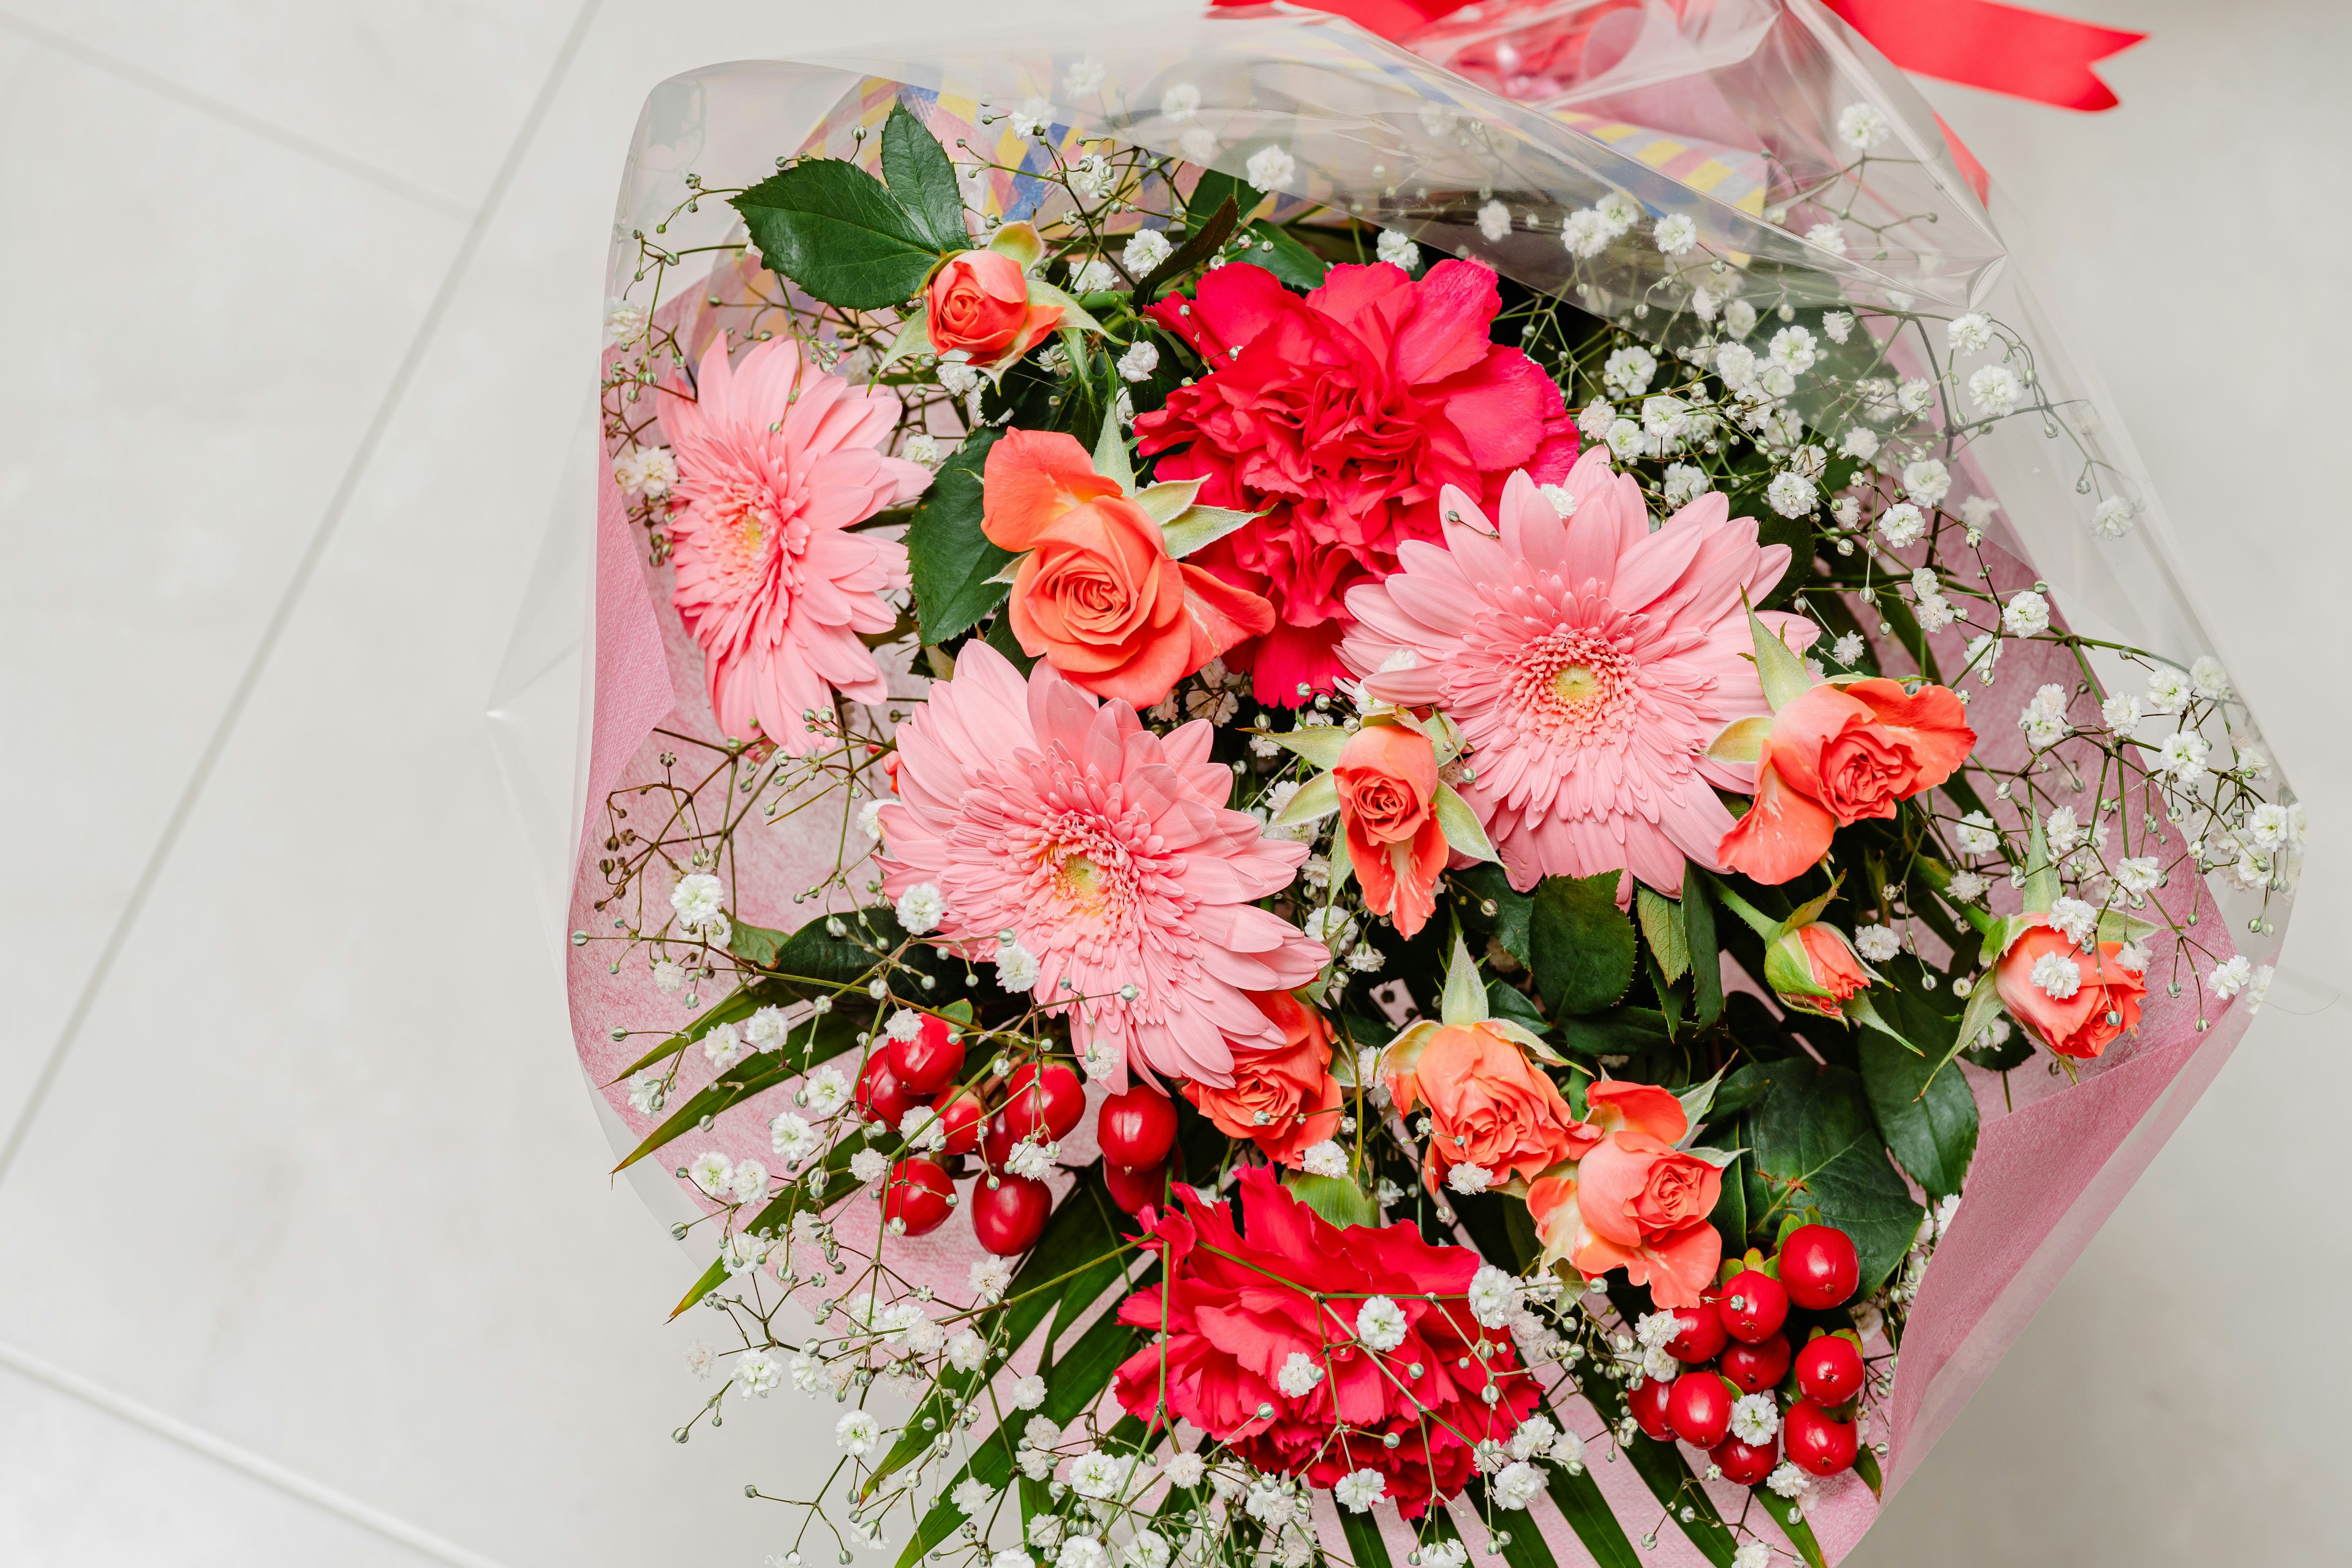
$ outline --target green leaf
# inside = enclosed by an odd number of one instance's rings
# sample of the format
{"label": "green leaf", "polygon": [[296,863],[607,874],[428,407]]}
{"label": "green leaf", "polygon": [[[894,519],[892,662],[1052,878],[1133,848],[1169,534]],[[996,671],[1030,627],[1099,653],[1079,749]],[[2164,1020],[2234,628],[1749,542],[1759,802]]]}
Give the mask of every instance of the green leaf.
{"label": "green leaf", "polygon": [[894,104],[881,135],[881,166],[891,195],[896,197],[932,247],[942,252],[966,248],[971,245],[964,207],[951,162],[939,142],[901,102]]}
{"label": "green leaf", "polygon": [[1632,982],[1637,949],[1632,919],[1616,906],[1614,893],[1620,873],[1612,871],[1584,879],[1548,878],[1536,889],[1530,921],[1531,966],[1547,1005],[1555,1016],[1594,1013],[1622,1000]]}
{"label": "green leaf", "polygon": [[975,432],[942,464],[908,525],[906,539],[921,641],[935,647],[965,631],[1004,601],[1009,586],[993,580],[1015,556],[987,539],[982,530],[984,467],[988,452],[1004,432],[993,427]]}
{"label": "green leaf", "polygon": [[876,179],[853,163],[839,160],[809,158],[778,173],[731,199],[767,264],[823,302],[848,309],[873,310],[901,304],[919,289],[940,255],[924,226]]}
{"label": "green leaf", "polygon": [[1801,658],[1763,623],[1751,609],[1748,617],[1759,675],[1769,704],[1776,712],[1811,688],[1813,681]]}
{"label": "green leaf", "polygon": [[1339,1228],[1377,1226],[1381,1220],[1370,1198],[1353,1180],[1345,1177],[1313,1175],[1296,1173],[1284,1176],[1284,1185],[1302,1202],[1328,1223]]}
{"label": "green leaf", "polygon": [[1339,810],[1340,804],[1336,784],[1328,772],[1310,779],[1299,788],[1268,826],[1276,829],[1295,826],[1316,821]]}
{"label": "green leaf", "polygon": [[1194,505],[1162,526],[1163,543],[1171,558],[1181,559],[1234,531],[1263,514],[1254,511]]}
{"label": "green leaf", "polygon": [[1009,616],[999,615],[992,623],[984,641],[987,645],[1006,658],[1021,674],[1027,677],[1037,658],[1022,648],[1012,629]]}
{"label": "green leaf", "polygon": [[[1804,1517],[1801,1505],[1780,1497],[1761,1483],[1748,1489],[1762,1509],[1783,1531],[1809,1568],[1826,1568],[1826,1561],[1818,1541]],[[1855,1468],[1860,1469],[1860,1455]]]}
{"label": "green leaf", "polygon": [[2023,891],[2022,909],[2029,913],[2047,913],[2063,891],[2055,861],[2049,849],[2038,813],[2032,817]]}
{"label": "green leaf", "polygon": [[1192,507],[1195,499],[1204,481],[1199,479],[1150,484],[1135,492],[1132,498],[1139,508],[1157,523],[1167,524]]}
{"label": "green leaf", "polygon": [[[1936,1070],[1948,1057],[1956,1020],[1937,1014],[1899,984],[1887,993],[1888,1010],[1896,1013],[1905,1032],[1927,1053],[1917,1055],[1873,1030],[1857,1037],[1862,1079],[1883,1138],[1897,1162],[1931,1197],[1940,1198],[1960,1191],[1979,1134],[1979,1114],[1974,1096],[1961,1074]],[[1916,984],[1920,966],[1906,959],[1901,965]]]}
{"label": "green leaf", "polygon": [[[787,1224],[806,1195],[799,1185],[774,1196],[747,1222],[740,1222],[739,1228],[757,1233],[761,1230],[779,1230]],[[674,1321],[725,1281],[728,1275],[723,1260],[714,1259],[672,1310],[669,1317]],[[836,1143],[817,1164],[831,1177],[837,1177],[847,1166],[853,1156],[866,1146],[864,1133],[855,1133]],[[843,1188],[843,1198],[856,1188]]]}
{"label": "green leaf", "polygon": [[[1718,1568],[1728,1568],[1738,1544],[1675,1443],[1656,1441],[1638,1434],[1620,1450],[1696,1549]],[[1622,1385],[1595,1374],[1581,1379],[1581,1392],[1612,1428],[1619,1426],[1628,1415]],[[1612,1295],[1626,1322],[1633,1323],[1648,1303],[1622,1286],[1612,1286]],[[1685,1522],[1679,1515],[1684,1506],[1691,1507],[1695,1517]]]}
{"label": "green leaf", "polygon": [[1488,1016],[1486,995],[1475,961],[1470,954],[1458,923],[1455,930],[1442,996],[1441,1013],[1443,1023],[1450,1027],[1483,1022]]}
{"label": "green leaf", "polygon": [[1253,241],[1246,260],[1273,273],[1281,283],[1301,289],[1318,289],[1325,281],[1328,264],[1284,228],[1269,221],[1261,220],[1250,225],[1247,232]]}
{"label": "green leaf", "polygon": [[1487,918],[1480,910],[1475,916],[1479,921],[1493,920],[1493,939],[1523,967],[1530,963],[1529,927],[1533,900],[1530,895],[1514,891],[1499,864],[1482,864],[1448,873],[1452,880],[1479,900],[1493,901],[1496,907],[1496,915]]}
{"label": "green leaf", "polygon": [[871,1473],[866,1489],[870,1496],[882,1479],[915,1459],[929,1445],[930,1436],[920,1429],[923,1416],[943,1421],[950,1400],[982,1384],[1019,1351],[1050,1312],[1066,1300],[1077,1299],[1080,1311],[1101,1293],[1102,1285],[1083,1290],[1083,1281],[1097,1278],[1101,1264],[1109,1264],[1114,1277],[1128,1249],[1105,1218],[1100,1205],[1076,1190],[1050,1217],[1045,1229],[1008,1285],[1000,1333],[991,1336],[989,1359],[970,1373],[949,1367],[940,1373],[938,1387],[919,1405],[891,1450]]}
{"label": "green leaf", "polygon": [[1717,1202],[1708,1217],[1721,1238],[1724,1258],[1737,1258],[1745,1250],[1748,1228],[1746,1204],[1746,1184],[1737,1161],[1748,1158],[1743,1152],[1732,1165],[1725,1167]]}
{"label": "green leaf", "polygon": [[1433,803],[1434,815],[1449,847],[1475,860],[1496,861],[1498,858],[1473,808],[1454,788],[1441,781]]}
{"label": "green leaf", "polygon": [[1621,1005],[1587,1016],[1559,1018],[1557,1027],[1567,1049],[1588,1056],[1619,1056],[1662,1048],[1673,1040],[1664,1015],[1660,1010]]}
{"label": "green leaf", "polygon": [[679,1054],[720,1024],[742,1021],[763,1005],[786,1004],[798,998],[793,989],[767,977],[753,979],[700,1014],[683,1029],[619,1071],[606,1083],[614,1083]]}
{"label": "green leaf", "polygon": [[1238,211],[1229,196],[1202,224],[1192,223],[1198,208],[1188,208],[1188,237],[1160,266],[1138,284],[1133,296],[1133,308],[1139,312],[1150,302],[1160,287],[1206,262],[1233,232],[1238,221]]}
{"label": "green leaf", "polygon": [[1391,1568],[1391,1562],[1377,1521],[1370,1511],[1357,1512],[1343,1508],[1338,1510],[1339,1521],[1348,1545],[1351,1568]]}
{"label": "green leaf", "polygon": [[1239,177],[1213,168],[1202,167],[1196,184],[1185,201],[1188,227],[1198,226],[1204,215],[1211,223],[1229,200],[1235,205],[1235,226],[1249,218],[1263,203],[1265,195]]}
{"label": "green leaf", "polygon": [[1644,885],[1636,886],[1636,909],[1642,931],[1657,960],[1661,975],[1669,984],[1679,981],[1690,967],[1689,945],[1681,905]]}
{"label": "green leaf", "polygon": [[789,939],[790,932],[736,921],[731,923],[728,949],[735,957],[756,966],[772,969],[776,956]]}
{"label": "green leaf", "polygon": [[1771,1200],[1750,1218],[1751,1226],[1767,1231],[1809,1206],[1818,1207],[1824,1222],[1846,1232],[1856,1247],[1860,1263],[1859,1296],[1874,1292],[1908,1252],[1923,1213],[1888,1158],[1860,1077],[1847,1068],[1817,1066],[1805,1057],[1793,1057],[1757,1067],[1769,1087],[1746,1118],[1753,1159]]}
{"label": "green leaf", "polygon": [[[776,952],[772,968],[780,975],[836,985],[849,985],[862,979],[888,953],[905,942],[908,937],[890,905],[877,905],[828,917],[818,915],[792,933]],[[829,927],[835,919],[843,925],[843,934],[835,936]]]}
{"label": "green leaf", "polygon": [[[1594,1561],[1595,1568],[1642,1568],[1642,1562],[1589,1468],[1572,1476],[1559,1468],[1547,1466],[1548,1491],[1559,1512]],[[1539,1531],[1513,1531],[1515,1548],[1521,1534],[1540,1542]]]}
{"label": "green leaf", "polygon": [[1349,732],[1335,726],[1315,726],[1267,733],[1266,738],[1306,760],[1316,767],[1328,771],[1335,767],[1349,738]]}
{"label": "green leaf", "polygon": [[740,1059],[671,1113],[613,1169],[617,1173],[697,1128],[705,1116],[714,1118],[759,1094],[798,1077],[816,1064],[851,1050],[862,1021],[861,1016],[827,1014],[813,1018],[801,1047],[793,1047],[790,1037],[778,1050],[752,1054]]}
{"label": "green leaf", "polygon": [[1717,937],[1712,903],[1702,877],[1686,874],[1681,905],[1695,996],[1693,1023],[1702,1030],[1713,1025],[1721,1015],[1724,1005],[1720,950]]}
{"label": "green leaf", "polygon": [[1118,420],[1114,416],[1106,416],[1102,420],[1092,458],[1096,473],[1118,482],[1123,493],[1132,494],[1136,487],[1136,477],[1129,451],[1120,433]]}
{"label": "green leaf", "polygon": [[1550,1025],[1525,994],[1500,978],[1490,978],[1486,983],[1489,1017],[1507,1020],[1538,1034],[1549,1033]]}

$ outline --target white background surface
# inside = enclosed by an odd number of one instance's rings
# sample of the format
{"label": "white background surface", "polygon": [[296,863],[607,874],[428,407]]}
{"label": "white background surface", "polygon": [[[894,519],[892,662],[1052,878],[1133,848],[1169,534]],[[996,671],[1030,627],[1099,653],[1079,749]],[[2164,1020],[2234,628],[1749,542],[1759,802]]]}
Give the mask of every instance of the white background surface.
{"label": "white background surface", "polygon": [[[509,818],[482,715],[592,384],[604,231],[628,132],[652,82],[696,64],[1053,14],[1056,4],[650,0],[0,0],[0,294],[15,305],[0,478],[0,816],[16,826],[0,927],[0,1564],[42,1568],[754,1563],[782,1545],[782,1510],[742,1500],[745,1481],[789,1474],[814,1407],[771,1400],[681,1448],[667,1434],[698,1401],[661,1315],[693,1272],[609,1163],[572,1059],[526,856]],[[2156,33],[2106,70],[2126,107],[2095,118],[1930,88],[2042,242],[2042,291],[2112,386],[2173,512],[2215,641],[2313,810],[2315,853],[2273,1002],[2215,1087],[1854,1560],[1857,1564],[2315,1563],[2352,1561],[2340,1432],[2352,1380],[2328,1331],[2352,1282],[2340,1183],[2352,897],[2347,890],[2345,380],[2351,14],[2328,1],[2072,0],[2060,8]]]}

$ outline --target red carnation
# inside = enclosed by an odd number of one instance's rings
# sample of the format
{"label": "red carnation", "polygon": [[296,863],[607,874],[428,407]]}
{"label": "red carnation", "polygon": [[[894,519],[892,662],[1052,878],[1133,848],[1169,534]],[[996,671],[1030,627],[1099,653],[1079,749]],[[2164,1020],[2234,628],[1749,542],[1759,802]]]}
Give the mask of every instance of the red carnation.
{"label": "red carnation", "polygon": [[[1163,1395],[1169,1417],[1189,1421],[1261,1471],[1305,1475],[1312,1487],[1327,1489],[1358,1468],[1380,1471],[1403,1518],[1420,1517],[1432,1498],[1456,1495],[1473,1476],[1475,1442],[1508,1439],[1540,1398],[1503,1331],[1482,1331],[1464,1299],[1482,1259],[1470,1248],[1430,1246],[1411,1224],[1337,1229],[1279,1184],[1271,1168],[1257,1166],[1239,1173],[1240,1228],[1227,1205],[1202,1204],[1189,1188],[1175,1189],[1184,1212],[1152,1215],[1143,1246],[1160,1254],[1172,1290],[1153,1285],[1122,1302],[1119,1321],[1166,1335],[1119,1367],[1114,1387],[1124,1409],[1150,1425]],[[1491,1406],[1482,1393],[1491,1381],[1498,1395]]]}
{"label": "red carnation", "polygon": [[1254,668],[1259,701],[1296,705],[1299,682],[1325,689],[1345,670],[1333,650],[1352,620],[1342,606],[1348,588],[1394,573],[1404,542],[1440,540],[1439,493],[1454,484],[1494,510],[1509,472],[1524,468],[1538,484],[1559,480],[1578,453],[1577,433],[1556,384],[1523,352],[1490,342],[1487,330],[1500,305],[1496,274],[1469,261],[1444,260],[1416,282],[1392,264],[1332,267],[1323,286],[1300,299],[1262,268],[1237,263],[1210,271],[1192,300],[1163,300],[1150,313],[1207,360],[1212,371],[1135,421],[1144,455],[1183,446],[1157,465],[1160,480],[1202,479],[1201,503],[1267,513],[1191,560],[1272,602],[1278,620],[1274,631],[1223,656],[1234,668]]}

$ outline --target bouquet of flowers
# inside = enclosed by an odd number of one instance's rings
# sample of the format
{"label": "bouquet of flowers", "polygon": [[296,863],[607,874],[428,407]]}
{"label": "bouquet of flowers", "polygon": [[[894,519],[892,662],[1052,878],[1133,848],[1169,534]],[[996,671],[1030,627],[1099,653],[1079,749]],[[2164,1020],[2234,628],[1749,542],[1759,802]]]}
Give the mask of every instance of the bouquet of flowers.
{"label": "bouquet of flowers", "polygon": [[1609,57],[1456,25],[1442,67],[1328,16],[1231,9],[1105,37],[999,38],[907,58],[726,66],[662,84],[641,123],[617,225],[604,375],[593,707],[571,942],[579,1047],[625,1131],[623,1165],[675,1173],[707,1270],[679,1304],[717,1324],[697,1426],[781,1390],[826,1401],[837,1447],[814,1467],[773,1454],[785,1563],[858,1550],[991,1568],[1239,1564],[1833,1561],[1856,1540],[2219,1063],[2262,996],[2304,826],[2182,598],[2129,450],[2057,349],[1924,105],[1810,0],[1697,8]]}

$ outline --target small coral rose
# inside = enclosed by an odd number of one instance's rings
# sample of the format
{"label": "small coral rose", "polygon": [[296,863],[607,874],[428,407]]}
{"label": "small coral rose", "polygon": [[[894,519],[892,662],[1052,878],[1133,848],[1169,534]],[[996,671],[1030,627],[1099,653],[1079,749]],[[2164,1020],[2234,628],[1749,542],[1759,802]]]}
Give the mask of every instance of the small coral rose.
{"label": "small coral rose", "polygon": [[1330,1031],[1319,1014],[1286,991],[1248,993],[1249,1000],[1282,1032],[1282,1045],[1270,1047],[1261,1042],[1234,1041],[1232,1085],[1221,1088],[1191,1081],[1182,1086],[1185,1096],[1229,1138],[1254,1140],[1271,1162],[1297,1168],[1308,1146],[1336,1136],[1344,1092],[1330,1070]]}
{"label": "small coral rose", "polygon": [[1824,922],[1811,921],[1782,934],[1766,950],[1765,980],[1784,1005],[1805,1012],[1843,1020],[1844,1004],[1869,985],[1871,977],[1843,933]]}
{"label": "small coral rose", "polygon": [[2145,988],[2143,974],[2120,964],[2121,943],[2097,942],[2095,953],[2084,952],[2062,931],[2043,923],[2025,931],[2002,957],[1994,973],[2000,1001],[2059,1055],[2093,1059],[2121,1034],[2138,1027]]}
{"label": "small coral rose", "polygon": [[1835,829],[1866,818],[1892,818],[1895,803],[1945,782],[1966,758],[1976,739],[1959,699],[1945,687],[1927,685],[1910,694],[1894,680],[1872,679],[1840,685],[1818,683],[1773,713],[1759,764],[1753,806],[1722,839],[1718,854],[1726,866],[1769,885],[1789,881],[1820,860]]}
{"label": "small coral rose", "polygon": [[961,350],[976,364],[992,364],[1020,356],[1057,325],[1064,310],[1060,305],[1034,305],[1030,302],[1027,279],[1018,260],[995,250],[966,250],[950,258],[934,275],[926,291],[927,325],[933,352],[942,354]]}
{"label": "small coral rose", "polygon": [[1242,639],[1272,626],[1272,610],[1265,600],[1170,557],[1160,525],[1111,479],[1097,474],[1086,450],[1067,434],[1011,430],[990,448],[984,466],[982,532],[1001,548],[1026,553],[1015,573],[1008,604],[1012,630],[1025,654],[1042,658],[1087,690],[1144,709],[1164,699],[1176,682]]}
{"label": "small coral rose", "polygon": [[1397,724],[1368,724],[1349,740],[1333,772],[1349,858],[1370,912],[1390,916],[1403,937],[1413,937],[1434,911],[1433,889],[1450,852],[1433,808],[1439,781],[1434,749],[1426,735]]}
{"label": "small coral rose", "polygon": [[1529,1184],[1528,1202],[1547,1261],[1566,1259],[1589,1279],[1623,1267],[1630,1283],[1647,1286],[1661,1307],[1696,1306],[1713,1279],[1721,1258],[1721,1238],[1707,1220],[1721,1190],[1721,1173],[1705,1159],[1673,1148],[1688,1131],[1688,1118],[1676,1096],[1656,1086],[1604,1079],[1588,1090],[1588,1123],[1575,1163],[1550,1171]]}
{"label": "small coral rose", "polygon": [[1497,1183],[1513,1176],[1530,1179],[1591,1147],[1594,1132],[1577,1119],[1549,1077],[1530,1062],[1518,1046],[1484,1024],[1437,1028],[1409,1068],[1392,1075],[1391,1083],[1400,1111],[1409,1115],[1417,1104],[1426,1105],[1433,1129],[1428,1142],[1425,1178],[1433,1191],[1454,1165],[1477,1165]]}

